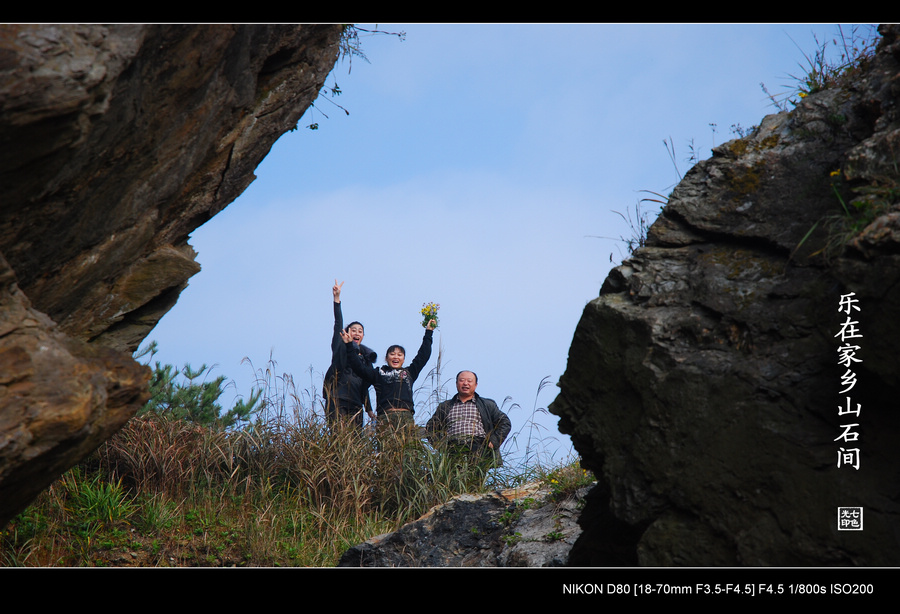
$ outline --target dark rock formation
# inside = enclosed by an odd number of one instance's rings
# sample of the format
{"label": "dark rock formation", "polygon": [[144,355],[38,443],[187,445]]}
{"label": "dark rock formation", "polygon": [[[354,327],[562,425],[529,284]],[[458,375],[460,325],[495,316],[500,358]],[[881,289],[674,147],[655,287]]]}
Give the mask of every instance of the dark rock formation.
{"label": "dark rock formation", "polygon": [[565,567],[571,548],[581,531],[577,519],[587,488],[558,502],[550,491],[534,484],[483,495],[462,495],[434,508],[421,518],[395,532],[375,537],[346,551],[337,564],[341,567]]}
{"label": "dark rock formation", "polygon": [[0,527],[58,475],[96,447],[128,419],[146,399],[147,370],[131,360],[131,353],[173,304],[199,266],[187,241],[189,234],[235,199],[254,178],[253,171],[280,135],[293,128],[318,93],[338,56],[341,27],[286,25],[117,25],[0,25],[0,274]]}
{"label": "dark rock formation", "polygon": [[[581,520],[584,530],[568,561],[573,565],[637,564],[642,565],[897,565],[900,561],[900,466],[896,461],[900,430],[896,346],[900,308],[900,170],[900,45],[897,27],[885,27],[876,57],[834,85],[805,97],[793,110],[766,117],[752,135],[723,144],[685,176],[650,229],[645,246],[611,272],[596,298],[587,305],[574,335],[559,395],[550,408],[600,483]],[[847,315],[838,311],[842,294],[858,298],[859,362],[850,365],[858,384],[847,393],[841,379],[849,367],[839,363],[840,330]],[[864,509],[863,531],[839,531],[837,509],[848,505]],[[841,440],[845,424],[853,424],[859,440]],[[862,406],[858,416],[838,414],[852,396],[851,407]],[[858,469],[840,449],[860,449]]]}

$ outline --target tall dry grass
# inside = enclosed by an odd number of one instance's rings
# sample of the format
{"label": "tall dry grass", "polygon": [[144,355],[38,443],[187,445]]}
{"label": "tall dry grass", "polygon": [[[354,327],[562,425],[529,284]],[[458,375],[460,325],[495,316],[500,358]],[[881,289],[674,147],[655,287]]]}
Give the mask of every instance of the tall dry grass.
{"label": "tall dry grass", "polygon": [[[271,360],[255,373],[262,403],[252,423],[229,429],[147,412],[133,419],[80,466],[67,474],[12,523],[0,540],[0,564],[7,565],[235,565],[333,565],[346,549],[371,537],[395,529],[457,494],[518,484],[538,476],[540,468],[509,464],[489,472],[431,447],[418,426],[386,432],[326,423],[322,400],[311,374],[309,387],[299,390],[290,375],[277,373],[277,364]],[[447,395],[439,365],[424,377],[416,398],[426,412]],[[531,463],[540,456],[537,426],[527,423],[511,437],[510,446],[524,445]],[[71,506],[70,501],[103,501],[104,516]],[[129,557],[114,554],[127,549]]]}

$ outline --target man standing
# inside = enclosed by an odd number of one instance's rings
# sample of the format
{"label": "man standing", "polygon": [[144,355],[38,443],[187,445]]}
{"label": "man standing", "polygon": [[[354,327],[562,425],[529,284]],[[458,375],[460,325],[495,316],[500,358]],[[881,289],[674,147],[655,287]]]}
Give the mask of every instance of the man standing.
{"label": "man standing", "polygon": [[426,425],[426,434],[433,444],[443,443],[453,452],[467,454],[485,471],[493,466],[502,466],[502,461],[499,449],[511,430],[511,423],[507,415],[500,410],[495,401],[482,397],[475,392],[478,384],[477,375],[471,371],[461,371],[456,378],[457,395],[440,404]]}

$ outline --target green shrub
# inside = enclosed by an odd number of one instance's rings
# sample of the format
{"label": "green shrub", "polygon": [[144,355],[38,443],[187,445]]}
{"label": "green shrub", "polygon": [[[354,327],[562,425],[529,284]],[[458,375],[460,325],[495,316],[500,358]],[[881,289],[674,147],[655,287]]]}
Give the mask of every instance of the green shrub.
{"label": "green shrub", "polygon": [[[252,391],[249,400],[238,399],[232,408],[224,412],[218,401],[223,393],[227,378],[223,375],[210,380],[212,368],[204,364],[198,369],[194,369],[188,364],[177,370],[173,365],[156,362],[150,380],[150,398],[143,408],[138,412],[138,416],[152,413],[206,425],[214,425],[224,428],[234,428],[248,424],[258,410],[261,391],[257,390]],[[155,341],[146,348],[136,353],[134,358],[139,359],[149,354],[151,359],[157,352],[157,345]]]}

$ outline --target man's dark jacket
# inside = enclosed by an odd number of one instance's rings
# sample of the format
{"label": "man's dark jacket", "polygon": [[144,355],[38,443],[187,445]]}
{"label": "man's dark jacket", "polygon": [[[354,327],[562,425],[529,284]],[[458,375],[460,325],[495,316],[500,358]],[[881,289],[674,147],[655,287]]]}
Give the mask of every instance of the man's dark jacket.
{"label": "man's dark jacket", "polygon": [[[508,435],[511,429],[511,422],[506,414],[501,411],[494,400],[482,397],[475,393],[473,399],[479,411],[486,436],[486,441],[492,443],[497,466],[503,465],[500,453],[500,447]],[[434,443],[441,440],[446,431],[447,421],[450,409],[458,400],[458,393],[450,399],[440,404],[426,424],[426,433],[430,441]]]}

